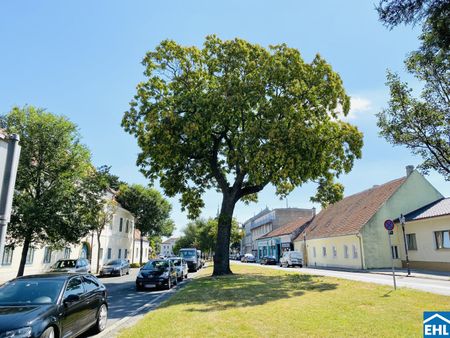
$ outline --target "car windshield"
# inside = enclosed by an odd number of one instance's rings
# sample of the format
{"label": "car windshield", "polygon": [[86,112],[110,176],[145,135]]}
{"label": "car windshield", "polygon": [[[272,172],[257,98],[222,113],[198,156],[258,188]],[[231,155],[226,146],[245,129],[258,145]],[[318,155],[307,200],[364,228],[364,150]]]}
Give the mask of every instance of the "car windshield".
{"label": "car windshield", "polygon": [[175,266],[180,266],[181,264],[181,260],[179,259],[173,259],[172,261]]}
{"label": "car windshield", "polygon": [[143,270],[154,270],[158,271],[167,269],[169,266],[169,262],[167,261],[149,261],[143,268]]}
{"label": "car windshield", "polygon": [[291,252],[290,254],[291,258],[298,258],[302,257],[300,255],[300,253],[296,252]]}
{"label": "car windshield", "polygon": [[181,256],[185,258],[194,257],[196,254],[197,253],[193,250],[189,250],[184,251],[180,251]]}
{"label": "car windshield", "polygon": [[119,260],[113,260],[111,261],[110,261],[105,265],[109,266],[116,265],[120,265],[121,263],[121,261]]}
{"label": "car windshield", "polygon": [[53,266],[53,268],[59,269],[68,268],[74,268],[76,265],[76,260],[59,260],[61,261],[57,261]]}
{"label": "car windshield", "polygon": [[4,285],[0,287],[0,304],[6,305],[9,304],[52,304],[56,303],[59,294],[65,282],[61,280],[35,279],[25,279],[23,280],[17,280],[5,283]]}

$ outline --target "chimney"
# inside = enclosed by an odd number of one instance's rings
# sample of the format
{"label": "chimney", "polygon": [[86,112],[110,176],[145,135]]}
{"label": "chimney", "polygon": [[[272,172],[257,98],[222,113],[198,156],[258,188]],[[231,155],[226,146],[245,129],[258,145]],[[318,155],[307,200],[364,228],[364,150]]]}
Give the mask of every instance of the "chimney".
{"label": "chimney", "polygon": [[409,165],[407,166],[406,167],[406,175],[408,176],[414,171],[414,167],[413,165]]}

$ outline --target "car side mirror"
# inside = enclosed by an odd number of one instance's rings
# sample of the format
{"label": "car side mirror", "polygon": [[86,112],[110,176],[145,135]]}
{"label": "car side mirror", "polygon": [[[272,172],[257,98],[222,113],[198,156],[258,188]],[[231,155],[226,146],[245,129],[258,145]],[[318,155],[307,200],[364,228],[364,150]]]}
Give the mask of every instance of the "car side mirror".
{"label": "car side mirror", "polygon": [[75,294],[71,294],[67,296],[64,300],[64,304],[67,304],[79,301],[80,300],[80,296]]}

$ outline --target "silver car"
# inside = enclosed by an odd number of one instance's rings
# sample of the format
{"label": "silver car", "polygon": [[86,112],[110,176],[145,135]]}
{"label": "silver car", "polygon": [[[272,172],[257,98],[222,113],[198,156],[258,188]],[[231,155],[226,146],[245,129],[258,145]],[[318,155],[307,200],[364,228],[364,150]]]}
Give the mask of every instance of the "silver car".
{"label": "silver car", "polygon": [[170,257],[169,260],[171,260],[173,263],[176,269],[177,275],[177,279],[181,281],[182,280],[188,277],[188,267],[187,263],[183,258],[179,257]]}
{"label": "silver car", "polygon": [[50,272],[82,272],[91,273],[91,267],[88,260],[84,258],[80,258],[76,259],[62,259],[58,260],[50,269]]}

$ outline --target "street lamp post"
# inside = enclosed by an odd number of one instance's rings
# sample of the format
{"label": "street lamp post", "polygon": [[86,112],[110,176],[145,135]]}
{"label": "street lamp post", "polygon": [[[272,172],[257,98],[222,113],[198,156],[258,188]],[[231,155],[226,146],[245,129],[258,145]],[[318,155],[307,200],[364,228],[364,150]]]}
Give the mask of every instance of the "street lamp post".
{"label": "street lamp post", "polygon": [[401,214],[399,219],[402,226],[403,235],[404,239],[404,243],[406,256],[407,276],[410,276],[411,273],[409,265],[408,248],[406,236],[405,231],[405,225],[406,221],[404,216],[405,215]]}

